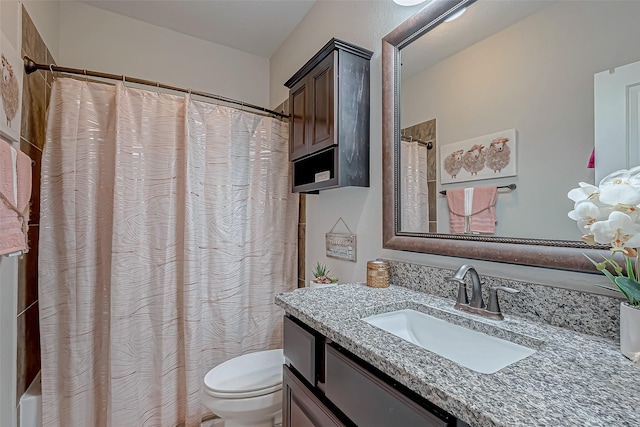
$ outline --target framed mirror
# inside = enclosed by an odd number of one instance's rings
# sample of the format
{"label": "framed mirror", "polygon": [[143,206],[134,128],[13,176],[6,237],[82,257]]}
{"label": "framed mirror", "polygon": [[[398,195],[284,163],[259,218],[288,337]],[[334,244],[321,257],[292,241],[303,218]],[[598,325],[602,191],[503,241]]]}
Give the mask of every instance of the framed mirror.
{"label": "framed mirror", "polygon": [[[383,115],[383,248],[594,273],[594,267],[584,255],[598,258],[600,253],[608,254],[608,247],[588,245],[579,240],[581,235],[574,221],[566,216],[573,206],[566,193],[583,181],[593,183],[596,176],[627,167],[628,154],[621,149],[619,164],[609,171],[588,170],[587,163],[594,147],[600,147],[594,136],[594,75],[614,72],[617,68],[640,60],[640,49],[633,45],[640,33],[633,21],[640,11],[637,2],[576,1],[520,2],[497,0],[434,0],[387,35],[382,41]],[[487,175],[456,180],[445,169],[444,159],[459,146],[481,140],[485,150],[505,132],[515,170],[507,174]],[[497,223],[493,232],[475,234],[466,230],[452,235],[448,197],[439,193],[468,188],[497,187],[495,208]],[[418,184],[415,163],[428,169]],[[466,12],[456,20],[446,20],[466,8]],[[595,153],[609,151],[606,144]]]}

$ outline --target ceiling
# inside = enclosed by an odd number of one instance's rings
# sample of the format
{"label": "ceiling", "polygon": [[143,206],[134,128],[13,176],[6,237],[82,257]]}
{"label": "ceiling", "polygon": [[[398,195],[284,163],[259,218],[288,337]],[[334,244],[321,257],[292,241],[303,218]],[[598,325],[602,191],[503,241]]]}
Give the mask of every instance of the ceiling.
{"label": "ceiling", "polygon": [[269,59],[294,29],[313,5],[316,0],[78,0],[83,3],[169,29],[201,39],[206,40]]}

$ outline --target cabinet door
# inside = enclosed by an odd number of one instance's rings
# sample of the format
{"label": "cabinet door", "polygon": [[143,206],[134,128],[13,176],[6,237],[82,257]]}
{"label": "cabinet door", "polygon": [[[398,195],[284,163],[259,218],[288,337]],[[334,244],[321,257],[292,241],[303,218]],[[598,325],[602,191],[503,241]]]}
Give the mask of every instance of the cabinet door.
{"label": "cabinet door", "polygon": [[335,73],[336,69],[335,62],[338,53],[335,51],[318,64],[311,72],[309,76],[309,84],[311,92],[311,145],[308,150],[309,154],[316,152],[335,144],[334,133],[334,109],[337,98],[334,91],[336,78]]}
{"label": "cabinet door", "polygon": [[290,89],[289,101],[290,115],[290,160],[294,160],[306,155],[308,151],[309,141],[309,135],[310,119],[309,106],[310,102],[309,97],[309,92],[308,79],[303,79]]}
{"label": "cabinet door", "polygon": [[283,368],[283,427],[320,427],[345,426],[309,389],[307,389],[304,385],[289,368],[286,364]]}

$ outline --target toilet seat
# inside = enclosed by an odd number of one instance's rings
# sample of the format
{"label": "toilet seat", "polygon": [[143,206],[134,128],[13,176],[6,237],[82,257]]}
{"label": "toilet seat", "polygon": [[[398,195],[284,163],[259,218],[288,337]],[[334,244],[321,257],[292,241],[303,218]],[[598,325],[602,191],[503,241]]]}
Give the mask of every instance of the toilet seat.
{"label": "toilet seat", "polygon": [[260,351],[243,355],[229,360],[217,366],[209,371],[204,378],[204,392],[213,397],[228,399],[241,399],[255,397],[277,392],[282,389],[282,367],[284,360],[282,349]]}

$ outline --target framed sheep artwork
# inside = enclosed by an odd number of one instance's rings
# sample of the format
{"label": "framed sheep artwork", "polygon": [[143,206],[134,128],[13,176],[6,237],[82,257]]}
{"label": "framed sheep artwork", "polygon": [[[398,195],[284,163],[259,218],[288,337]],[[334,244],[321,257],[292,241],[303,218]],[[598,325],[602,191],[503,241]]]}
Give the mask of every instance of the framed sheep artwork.
{"label": "framed sheep artwork", "polygon": [[0,50],[2,73],[2,78],[0,82],[0,93],[1,97],[0,108],[0,135],[12,141],[20,141],[21,117],[22,85],[23,81],[23,62],[16,50],[3,33],[0,33]]}
{"label": "framed sheep artwork", "polygon": [[516,175],[516,129],[511,129],[452,143],[442,145],[440,149],[440,179],[442,184],[507,177]]}

